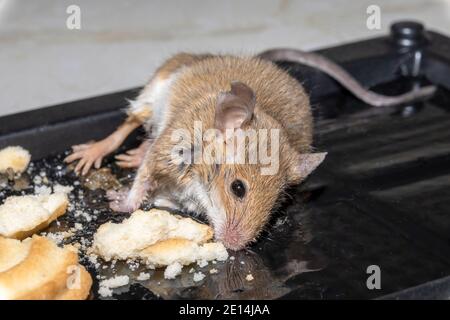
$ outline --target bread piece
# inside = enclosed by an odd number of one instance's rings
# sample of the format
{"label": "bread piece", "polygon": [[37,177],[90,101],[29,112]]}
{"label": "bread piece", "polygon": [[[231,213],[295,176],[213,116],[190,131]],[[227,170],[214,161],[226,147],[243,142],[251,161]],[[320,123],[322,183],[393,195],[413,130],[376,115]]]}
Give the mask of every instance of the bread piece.
{"label": "bread piece", "polygon": [[25,171],[30,161],[31,157],[29,152],[23,148],[19,146],[11,146],[0,150],[0,173],[5,173],[9,167],[16,173],[21,173]]}
{"label": "bread piece", "polygon": [[65,213],[68,205],[68,199],[66,194],[62,193],[56,193],[49,195],[44,195],[36,196],[32,195],[22,196],[12,196],[6,199],[3,205],[0,206],[0,236],[17,239],[23,239],[47,227],[53,221]]}
{"label": "bread piece", "polygon": [[159,242],[146,248],[139,253],[140,258],[144,260],[148,264],[157,267],[171,265],[175,263],[179,263],[183,265],[188,265],[197,261],[209,261],[216,260],[223,261],[228,258],[228,252],[222,243],[206,243],[201,245],[189,240],[176,238],[164,240]]}
{"label": "bread piece", "polygon": [[191,263],[196,261],[199,249],[199,245],[192,241],[179,238],[174,238],[158,242],[146,248],[139,253],[139,256],[148,264],[157,267],[170,265],[177,262],[183,265],[188,265]]}
{"label": "bread piece", "polygon": [[180,238],[193,241],[195,243],[203,243],[211,239],[213,235],[213,231],[209,226],[198,223],[191,219],[173,215],[166,211],[155,209],[148,211],[139,210],[133,213],[130,217],[119,224],[109,222],[100,226],[94,237],[93,250],[103,258],[108,261],[115,258],[123,260],[130,258],[136,258],[140,256],[140,251],[162,240],[173,238]]}
{"label": "bread piece", "polygon": [[92,279],[89,273],[83,266],[79,265],[80,271],[80,284],[79,288],[66,289],[56,296],[53,300],[84,300],[88,298],[92,284]]}
{"label": "bread piece", "polygon": [[[78,257],[75,252],[67,248],[63,249],[58,247],[50,240],[46,238],[37,236],[32,237],[22,241],[0,237],[0,300],[25,299],[84,299],[88,296],[92,281],[91,277],[83,267],[78,264]],[[80,268],[80,286],[72,289],[68,289],[68,283],[69,277],[74,275],[70,273],[75,268]]]}
{"label": "bread piece", "polygon": [[13,267],[23,261],[28,254],[31,245],[31,241],[24,241],[22,242],[17,240],[0,237],[0,273],[1,273]]}

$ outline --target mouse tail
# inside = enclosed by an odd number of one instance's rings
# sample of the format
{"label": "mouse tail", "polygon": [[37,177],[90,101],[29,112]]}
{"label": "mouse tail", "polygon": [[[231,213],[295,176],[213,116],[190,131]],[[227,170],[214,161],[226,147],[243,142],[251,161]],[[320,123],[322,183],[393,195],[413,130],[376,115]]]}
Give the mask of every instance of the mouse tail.
{"label": "mouse tail", "polygon": [[319,70],[325,73],[334,79],[358,98],[368,104],[373,106],[380,107],[397,105],[411,102],[425,98],[434,94],[436,90],[436,86],[427,86],[415,89],[409,92],[395,96],[387,96],[378,94],[363,87],[356,79],[340,66],[332,61],[318,54],[306,52],[294,49],[273,49],[262,52],[257,56],[260,58],[272,61],[283,61],[296,62]]}

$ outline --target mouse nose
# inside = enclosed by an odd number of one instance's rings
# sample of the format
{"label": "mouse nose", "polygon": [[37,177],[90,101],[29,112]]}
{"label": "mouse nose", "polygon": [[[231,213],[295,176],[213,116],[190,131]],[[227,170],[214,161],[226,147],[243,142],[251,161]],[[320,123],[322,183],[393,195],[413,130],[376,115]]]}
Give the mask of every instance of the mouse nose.
{"label": "mouse nose", "polygon": [[237,251],[242,249],[246,246],[246,242],[244,238],[239,232],[240,231],[229,229],[227,229],[217,235],[217,240],[221,241],[226,248],[232,250]]}

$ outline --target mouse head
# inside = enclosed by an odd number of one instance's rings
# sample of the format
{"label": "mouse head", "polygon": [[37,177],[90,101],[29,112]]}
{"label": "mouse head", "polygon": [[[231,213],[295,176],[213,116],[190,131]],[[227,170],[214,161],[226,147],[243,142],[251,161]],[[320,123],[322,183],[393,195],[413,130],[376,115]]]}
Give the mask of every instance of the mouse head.
{"label": "mouse head", "polygon": [[280,124],[258,107],[257,100],[251,88],[241,82],[232,82],[230,91],[220,93],[214,101],[214,120],[210,126],[215,127],[209,129],[199,138],[194,138],[194,142],[184,148],[189,149],[193,160],[201,150],[200,161],[193,161],[188,165],[178,166],[178,178],[176,184],[184,186],[184,194],[196,204],[192,211],[204,211],[215,230],[216,239],[223,242],[227,248],[237,250],[244,248],[247,244],[255,240],[264,227],[270,216],[272,210],[288,185],[302,182],[323,160],[326,153],[299,153],[292,148]]}

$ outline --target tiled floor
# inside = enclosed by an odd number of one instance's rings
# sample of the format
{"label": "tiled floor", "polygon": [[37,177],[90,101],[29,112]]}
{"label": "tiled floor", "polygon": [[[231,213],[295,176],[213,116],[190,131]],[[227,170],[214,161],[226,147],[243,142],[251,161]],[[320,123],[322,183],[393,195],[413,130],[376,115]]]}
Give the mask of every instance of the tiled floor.
{"label": "tiled floor", "polygon": [[[13,113],[48,105],[141,85],[148,79],[156,66],[166,57],[181,50],[200,52],[255,53],[268,47],[289,46],[307,49],[318,48],[375,36],[387,32],[390,23],[395,20],[409,18],[421,20],[430,28],[450,34],[450,0],[362,0],[358,1],[330,0],[300,1],[278,0],[217,1],[209,0],[160,1],[140,1],[38,0],[0,0],[0,115]],[[81,30],[70,30],[66,28],[66,8],[71,4],[77,4],[81,9]],[[377,4],[381,9],[381,30],[370,30],[366,27],[367,7],[371,4]]]}

